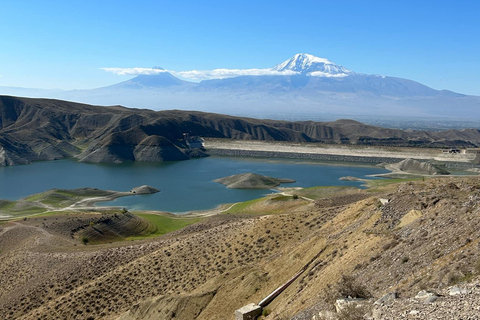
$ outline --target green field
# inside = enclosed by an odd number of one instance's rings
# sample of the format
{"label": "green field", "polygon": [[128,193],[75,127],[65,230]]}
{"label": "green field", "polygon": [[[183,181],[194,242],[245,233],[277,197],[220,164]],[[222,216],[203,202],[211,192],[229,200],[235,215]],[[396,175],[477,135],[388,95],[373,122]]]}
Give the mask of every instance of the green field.
{"label": "green field", "polygon": [[193,218],[172,216],[165,214],[156,214],[134,213],[136,215],[144,219],[150,223],[152,227],[148,230],[146,234],[134,237],[128,239],[134,239],[147,238],[154,237],[162,235],[181,229],[185,227],[198,222],[202,220],[202,218]]}
{"label": "green field", "polygon": [[237,203],[232,206],[231,208],[224,212],[224,214],[228,214],[245,213],[252,213],[250,212],[249,211],[249,207],[259,202],[266,200],[268,198],[262,197],[264,198],[260,198],[246,201]]}
{"label": "green field", "polygon": [[116,192],[90,188],[68,190],[62,189],[53,189],[26,197],[17,201],[0,200],[0,214],[8,215],[14,218],[41,214],[50,215],[55,213],[51,210],[65,208],[74,204],[83,199],[94,197],[110,196]]}

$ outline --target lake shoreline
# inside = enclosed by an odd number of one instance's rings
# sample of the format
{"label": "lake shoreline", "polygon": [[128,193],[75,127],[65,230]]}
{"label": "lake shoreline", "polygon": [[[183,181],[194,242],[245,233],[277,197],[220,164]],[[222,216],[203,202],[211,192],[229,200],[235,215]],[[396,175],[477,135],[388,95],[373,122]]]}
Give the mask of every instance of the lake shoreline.
{"label": "lake shoreline", "polygon": [[[119,164],[90,164],[68,159],[53,161],[36,162],[25,166],[15,166],[0,168],[0,177],[4,183],[0,185],[0,198],[13,201],[54,188],[71,189],[89,187],[104,190],[129,190],[138,185],[150,185],[162,191],[158,193],[136,197],[122,197],[113,201],[99,202],[93,206],[125,207],[129,210],[150,210],[171,212],[176,214],[202,210],[211,210],[221,204],[241,202],[262,197],[270,192],[263,190],[228,189],[212,180],[231,175],[251,172],[267,176],[275,176],[298,181],[292,186],[307,187],[323,185],[327,186],[340,185],[359,186],[359,182],[348,182],[337,180],[343,176],[351,176],[364,177],[371,174],[388,172],[382,168],[360,163],[321,163],[317,161],[290,159],[274,159],[270,158],[254,159],[212,156],[188,161],[179,161],[164,163],[147,163],[135,162]],[[94,202],[106,199],[98,199]]]}

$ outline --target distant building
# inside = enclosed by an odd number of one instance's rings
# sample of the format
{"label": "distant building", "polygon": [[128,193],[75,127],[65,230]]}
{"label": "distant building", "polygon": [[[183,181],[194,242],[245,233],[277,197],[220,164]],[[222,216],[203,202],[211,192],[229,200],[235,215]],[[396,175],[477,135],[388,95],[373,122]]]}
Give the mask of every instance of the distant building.
{"label": "distant building", "polygon": [[442,153],[455,154],[465,153],[465,151],[461,152],[461,150],[459,149],[443,149],[442,151],[444,152]]}

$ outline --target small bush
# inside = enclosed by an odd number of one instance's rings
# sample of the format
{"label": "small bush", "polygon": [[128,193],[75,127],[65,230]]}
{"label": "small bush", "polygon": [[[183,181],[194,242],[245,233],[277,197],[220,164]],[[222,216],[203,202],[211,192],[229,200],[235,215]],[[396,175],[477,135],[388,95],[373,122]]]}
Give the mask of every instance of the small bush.
{"label": "small bush", "polygon": [[338,284],[338,293],[337,298],[343,297],[347,297],[358,298],[368,299],[372,297],[372,295],[364,285],[360,283],[352,276],[343,276],[341,280]]}

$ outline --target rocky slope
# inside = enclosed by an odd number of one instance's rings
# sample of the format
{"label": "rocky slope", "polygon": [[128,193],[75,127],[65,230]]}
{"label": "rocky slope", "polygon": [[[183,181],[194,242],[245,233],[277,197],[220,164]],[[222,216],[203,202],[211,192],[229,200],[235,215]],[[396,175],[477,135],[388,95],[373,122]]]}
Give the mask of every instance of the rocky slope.
{"label": "rocky slope", "polygon": [[[151,240],[92,246],[86,246],[57,232],[55,216],[30,218],[26,221],[11,222],[0,226],[0,290],[0,317],[4,319],[193,319],[218,320],[233,319],[235,310],[251,302],[258,302],[290,278],[311,260],[308,268],[291,286],[266,307],[269,314],[265,319],[311,319],[323,312],[332,312],[336,316],[333,305],[336,299],[348,296],[372,296],[372,302],[389,293],[395,293],[398,298],[379,307],[369,306],[364,310],[376,319],[417,319],[455,303],[455,317],[465,318],[474,312],[476,298],[468,292],[478,292],[474,285],[465,283],[480,276],[479,230],[476,226],[480,223],[480,183],[477,177],[460,178],[429,178],[424,181],[408,182],[365,191],[339,187],[298,190],[299,199],[274,198],[253,202],[249,207],[219,215],[166,236]],[[427,303],[414,297],[422,290],[436,293],[439,299]],[[454,284],[469,290],[453,300],[447,293]],[[317,199],[312,203],[302,198]]]}
{"label": "rocky slope", "polygon": [[480,131],[471,129],[442,131],[444,132],[406,131],[369,126],[352,120],[341,120],[333,122],[293,122],[234,117],[225,115],[174,110],[154,112],[150,110],[130,109],[118,106],[110,107],[102,107],[57,100],[20,98],[8,96],[0,96],[0,165],[4,166],[28,163],[37,160],[50,160],[76,156],[82,161],[98,162],[149,161],[185,160],[193,156],[205,155],[200,149],[192,150],[184,135],[229,139],[347,144],[438,147],[442,146],[473,147],[480,146]]}

